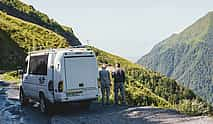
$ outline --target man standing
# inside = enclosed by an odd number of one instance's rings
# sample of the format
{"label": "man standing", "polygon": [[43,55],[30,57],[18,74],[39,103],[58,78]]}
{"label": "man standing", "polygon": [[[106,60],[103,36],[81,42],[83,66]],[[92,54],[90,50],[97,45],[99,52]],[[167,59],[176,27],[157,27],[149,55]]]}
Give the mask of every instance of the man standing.
{"label": "man standing", "polygon": [[117,63],[116,65],[116,69],[115,70],[112,74],[112,76],[114,79],[114,90],[115,100],[115,104],[118,104],[118,94],[119,90],[122,98],[122,104],[124,105],[126,104],[125,97],[125,91],[124,87],[125,77],[125,73],[123,69],[121,69],[120,64],[121,63]]}
{"label": "man standing", "polygon": [[105,63],[104,65],[103,63],[102,68],[99,72],[99,74],[101,85],[102,100],[102,102],[103,106],[105,102],[104,103],[105,100],[105,96],[106,98],[106,104],[109,104],[110,88],[110,74],[108,70],[106,70],[106,66],[107,67]]}

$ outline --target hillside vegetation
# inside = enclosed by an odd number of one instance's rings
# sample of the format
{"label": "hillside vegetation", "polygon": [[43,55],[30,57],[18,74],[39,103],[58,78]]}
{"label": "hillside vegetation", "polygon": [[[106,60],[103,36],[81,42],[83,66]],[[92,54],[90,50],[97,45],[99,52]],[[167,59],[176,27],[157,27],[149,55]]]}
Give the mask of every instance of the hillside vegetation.
{"label": "hillside vegetation", "polygon": [[24,59],[23,59],[28,51],[50,48],[67,47],[68,43],[64,38],[57,34],[53,32],[35,24],[29,23],[11,16],[7,15],[7,14],[0,11],[0,41],[1,45],[0,46],[1,50],[0,55],[0,70],[12,70],[17,68],[15,67],[22,65]]}
{"label": "hillside vegetation", "polygon": [[212,64],[213,58],[213,12],[209,12],[208,14],[200,19],[182,32],[178,34],[173,35],[165,40],[156,45],[151,51],[151,52],[141,58],[138,62],[140,64],[155,71],[160,72],[164,74],[169,77],[171,77],[175,79],[183,85],[191,89],[198,95],[212,104],[213,102],[213,72],[212,67],[213,69],[213,62]]}
{"label": "hillside vegetation", "polygon": [[127,100],[130,105],[132,104],[137,105],[151,105],[155,106],[166,107],[178,110],[178,111],[183,112],[189,114],[197,115],[201,114],[210,113],[211,109],[211,106],[209,105],[204,101],[200,98],[195,95],[192,91],[178,84],[175,80],[167,78],[166,76],[160,74],[146,69],[125,59],[122,58],[92,47],[92,48],[95,52],[99,63],[106,63],[110,64],[115,65],[115,63],[119,62],[125,70],[128,76],[126,87]]}
{"label": "hillside vegetation", "polygon": [[65,26],[61,25],[52,19],[50,19],[47,15],[36,10],[33,6],[29,5],[26,4],[18,0],[0,0],[0,10],[5,12],[9,15],[22,19],[26,21],[31,22],[44,27],[53,31],[64,37],[69,43],[71,46],[81,45],[80,41],[77,39],[73,32],[72,28]]}

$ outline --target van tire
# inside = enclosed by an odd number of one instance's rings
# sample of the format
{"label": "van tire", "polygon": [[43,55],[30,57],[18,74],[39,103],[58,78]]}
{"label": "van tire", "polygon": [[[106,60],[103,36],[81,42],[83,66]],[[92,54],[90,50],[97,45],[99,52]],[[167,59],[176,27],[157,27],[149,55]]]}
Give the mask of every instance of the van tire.
{"label": "van tire", "polygon": [[22,88],[20,88],[19,97],[19,99],[21,106],[27,106],[29,102],[29,101],[26,97]]}
{"label": "van tire", "polygon": [[50,105],[49,107],[49,102],[48,102],[43,94],[40,94],[40,109],[42,113],[49,113],[49,109]]}

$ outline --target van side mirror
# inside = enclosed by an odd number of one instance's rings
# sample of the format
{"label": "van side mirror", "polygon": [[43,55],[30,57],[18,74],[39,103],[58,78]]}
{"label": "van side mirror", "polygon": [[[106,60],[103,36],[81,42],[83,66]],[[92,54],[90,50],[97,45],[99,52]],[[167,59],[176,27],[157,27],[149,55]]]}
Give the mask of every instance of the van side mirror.
{"label": "van side mirror", "polygon": [[23,73],[23,71],[22,66],[17,66],[17,76],[20,75],[24,74]]}
{"label": "van side mirror", "polygon": [[18,69],[18,75],[23,75],[23,69]]}
{"label": "van side mirror", "polygon": [[51,69],[54,69],[54,65],[52,63],[50,66]]}

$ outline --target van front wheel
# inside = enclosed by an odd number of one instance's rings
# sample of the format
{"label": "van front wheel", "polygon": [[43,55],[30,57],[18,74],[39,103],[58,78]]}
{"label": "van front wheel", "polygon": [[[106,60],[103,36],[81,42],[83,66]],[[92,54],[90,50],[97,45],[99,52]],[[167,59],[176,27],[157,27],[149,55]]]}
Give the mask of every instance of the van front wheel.
{"label": "van front wheel", "polygon": [[23,93],[23,89],[20,89],[19,98],[20,102],[22,106],[26,106],[28,104],[28,100],[25,96],[24,91]]}
{"label": "van front wheel", "polygon": [[48,105],[46,100],[44,96],[45,95],[40,95],[40,109],[42,113],[47,113],[48,111]]}

